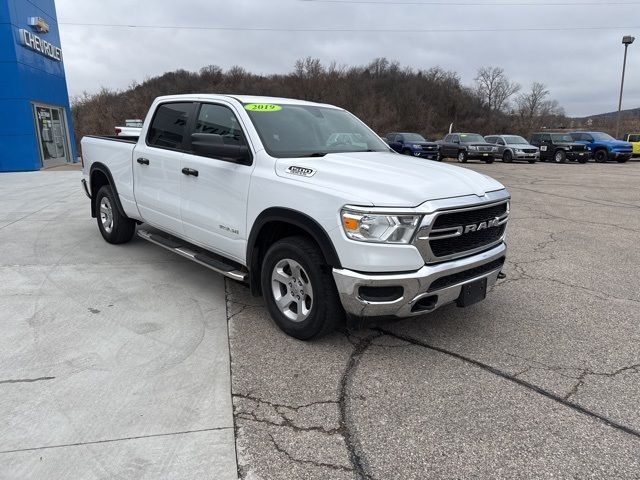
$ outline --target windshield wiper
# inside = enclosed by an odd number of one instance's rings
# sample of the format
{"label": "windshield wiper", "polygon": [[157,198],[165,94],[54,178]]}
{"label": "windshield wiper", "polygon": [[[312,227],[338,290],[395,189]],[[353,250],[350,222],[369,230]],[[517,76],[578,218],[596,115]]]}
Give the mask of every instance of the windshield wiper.
{"label": "windshield wiper", "polygon": [[323,157],[328,154],[326,153],[328,152],[316,152],[306,155],[303,156],[307,157]]}

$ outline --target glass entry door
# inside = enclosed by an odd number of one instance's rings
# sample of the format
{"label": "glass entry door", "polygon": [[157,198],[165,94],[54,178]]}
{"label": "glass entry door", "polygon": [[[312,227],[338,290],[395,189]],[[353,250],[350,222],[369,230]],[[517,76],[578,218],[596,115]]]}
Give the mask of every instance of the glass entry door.
{"label": "glass entry door", "polygon": [[40,155],[43,167],[47,167],[61,165],[71,161],[71,157],[69,148],[64,109],[57,107],[33,104],[33,108],[38,140]]}

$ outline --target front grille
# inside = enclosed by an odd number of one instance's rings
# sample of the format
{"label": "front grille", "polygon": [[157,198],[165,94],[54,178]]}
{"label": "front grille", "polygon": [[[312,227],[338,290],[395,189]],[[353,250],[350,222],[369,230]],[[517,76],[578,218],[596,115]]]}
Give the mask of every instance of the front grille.
{"label": "front grille", "polygon": [[478,151],[483,152],[490,152],[492,151],[493,147],[487,146],[479,146],[478,149]]}
{"label": "front grille", "polygon": [[429,287],[428,292],[432,292],[438,290],[478,277],[482,275],[498,269],[502,267],[505,261],[505,256],[498,259],[480,266],[442,277],[434,281]]}
{"label": "front grille", "polygon": [[523,152],[530,154],[536,153],[537,150],[535,149],[525,149],[527,148],[523,149]]}
{"label": "front grille", "polygon": [[422,146],[422,149],[425,150],[432,151],[437,150],[438,147],[436,146]]}
{"label": "front grille", "polygon": [[570,148],[573,151],[585,151],[586,147],[585,145],[571,145]]}
{"label": "front grille", "polygon": [[489,207],[464,211],[448,213],[443,213],[438,216],[432,228],[433,230],[470,225],[500,217],[507,213],[507,202]]}
{"label": "front grille", "polygon": [[490,245],[498,241],[504,233],[506,225],[505,224],[494,227],[488,228],[478,231],[465,233],[456,237],[430,241],[431,250],[436,257],[442,257],[456,254]]}

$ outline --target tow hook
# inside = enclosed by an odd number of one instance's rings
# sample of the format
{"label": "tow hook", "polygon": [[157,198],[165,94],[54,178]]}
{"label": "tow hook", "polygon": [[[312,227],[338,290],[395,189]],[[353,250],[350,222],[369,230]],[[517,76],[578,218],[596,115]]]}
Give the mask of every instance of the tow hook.
{"label": "tow hook", "polygon": [[499,273],[497,277],[498,279],[502,279],[506,278],[507,275],[503,272],[502,271],[500,272]]}

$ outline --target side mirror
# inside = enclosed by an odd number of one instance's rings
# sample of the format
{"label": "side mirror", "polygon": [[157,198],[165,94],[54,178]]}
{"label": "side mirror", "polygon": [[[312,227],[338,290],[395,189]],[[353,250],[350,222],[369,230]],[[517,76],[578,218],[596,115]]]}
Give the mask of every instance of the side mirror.
{"label": "side mirror", "polygon": [[229,161],[250,166],[252,160],[252,156],[250,150],[247,145],[231,145],[225,144],[222,136],[217,134],[201,133],[193,133],[191,136],[191,144],[194,154],[201,156]]}

